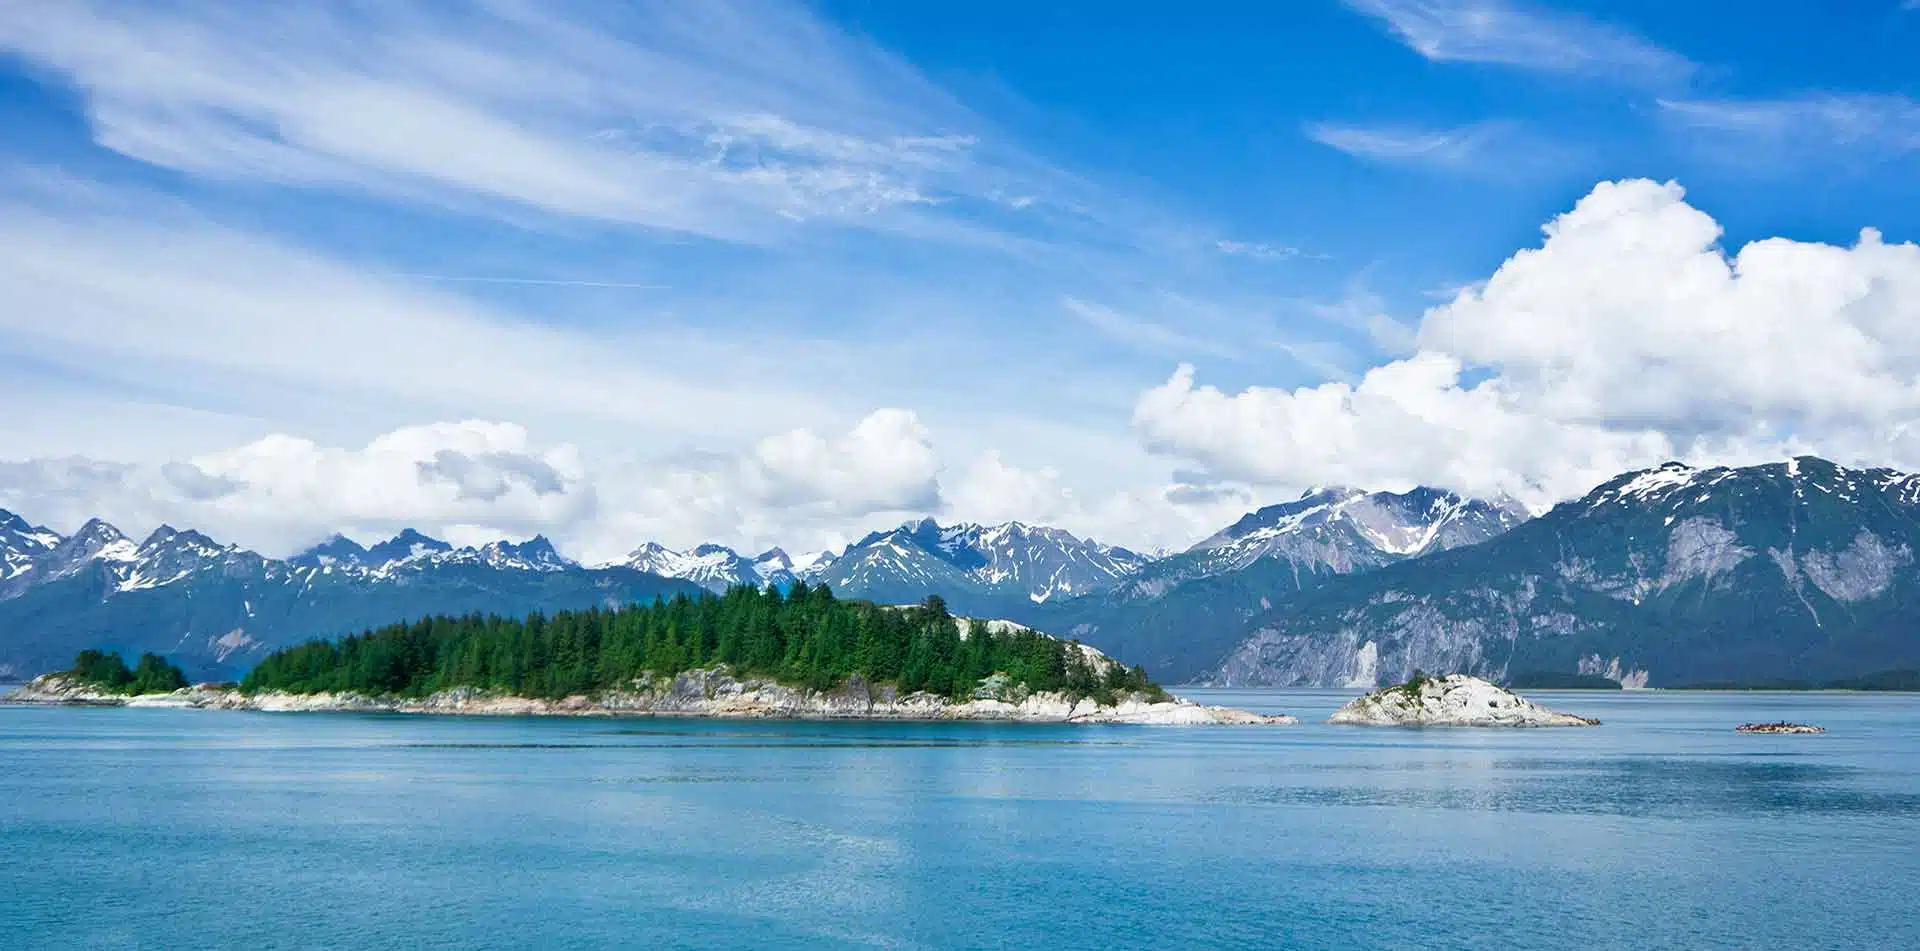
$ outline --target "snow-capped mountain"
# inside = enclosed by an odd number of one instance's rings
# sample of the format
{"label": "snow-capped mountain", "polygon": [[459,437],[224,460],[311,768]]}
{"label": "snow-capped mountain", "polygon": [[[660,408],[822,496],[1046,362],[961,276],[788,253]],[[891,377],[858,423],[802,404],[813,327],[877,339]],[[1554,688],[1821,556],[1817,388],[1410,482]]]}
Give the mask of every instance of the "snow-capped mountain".
{"label": "snow-capped mountain", "polygon": [[1497,538],[1326,584],[1251,621],[1247,635],[1211,676],[1219,682],[1329,685],[1392,682],[1417,666],[1498,678],[1539,673],[1602,676],[1632,685],[1842,679],[1920,665],[1920,637],[1913,623],[1920,591],[1920,477],[1885,469],[1856,470],[1809,456],[1785,462],[1740,468],[1695,468],[1676,463],[1622,475]]}
{"label": "snow-capped mountain", "polygon": [[343,535],[336,533],[324,541],[288,559],[290,564],[306,567],[359,566],[368,564],[369,554],[366,548]]}
{"label": "snow-capped mountain", "polygon": [[271,559],[195,532],[164,525],[136,544],[103,520],[90,521],[71,537],[16,526],[12,516],[0,521],[4,551],[26,556],[8,560],[10,575],[0,579],[0,629],[10,637],[0,644],[0,675],[38,673],[68,663],[75,652],[85,647],[161,651],[197,675],[231,676],[265,651],[314,636],[333,636],[410,618],[481,611],[512,615],[622,603],[700,590],[691,584],[621,567],[587,570],[565,558],[544,538],[460,548],[411,530],[367,549],[339,535],[286,560]]}
{"label": "snow-capped mountain", "polygon": [[691,581],[711,591],[722,592],[731,587],[745,585],[757,587],[791,585],[795,580],[812,581],[835,557],[825,551],[794,559],[778,548],[771,549],[750,560],[728,547],[705,543],[685,553],[649,541],[633,551],[620,565],[662,576]]}
{"label": "snow-capped mountain", "polygon": [[986,614],[1011,599],[1039,602],[1103,590],[1139,569],[1149,559],[1128,550],[1078,538],[1063,530],[1012,522],[991,526],[966,523],[946,527],[924,518],[869,535],[838,553],[821,551],[795,557],[776,547],[750,559],[723,545],[707,544],[682,552],[648,541],[618,564],[659,575],[689,580],[716,592],[741,584],[786,586],[795,581],[824,583],[843,596],[892,603],[918,602],[930,595],[942,595],[955,610]]}
{"label": "snow-capped mountain", "polygon": [[95,562],[119,564],[131,561],[137,552],[137,546],[114,527],[98,518],[89,521],[72,536],[60,539],[38,556],[26,561],[6,579],[0,582],[0,598],[5,598],[35,585],[71,576]]}
{"label": "snow-capped mountain", "polygon": [[410,528],[402,531],[391,539],[377,544],[367,550],[363,560],[369,566],[387,566],[404,561],[428,558],[453,551],[453,546],[441,540],[429,537]]}
{"label": "snow-capped mountain", "polygon": [[1152,676],[1176,682],[1206,674],[1243,636],[1250,618],[1330,580],[1476,543],[1498,535],[1526,519],[1526,512],[1513,502],[1467,499],[1443,490],[1421,487],[1405,493],[1367,492],[1346,487],[1311,490],[1296,500],[1260,508],[1183,552],[1149,563],[1105,592],[1048,605],[1018,616],[1043,628],[1074,636],[1147,667]]}
{"label": "snow-capped mountain", "polygon": [[1431,488],[1396,494],[1325,488],[1251,513],[1186,551],[1158,560],[1052,529],[1018,523],[944,526],[928,518],[869,535],[840,553],[792,557],[776,547],[751,558],[714,544],[679,552],[650,543],[620,563],[587,569],[561,556],[545,538],[461,548],[411,530],[369,547],[338,535],[282,561],[167,526],[136,542],[96,519],[66,538],[0,511],[0,677],[54,670],[84,646],[165,653],[197,675],[231,676],[274,647],[413,618],[479,611],[513,615],[603,605],[751,584],[827,583],[841,596],[904,604],[938,594],[959,614],[1003,617],[1091,644],[1168,681],[1204,677],[1227,683],[1357,684],[1395,679],[1414,666],[1489,675],[1594,673],[1631,683],[1853,676],[1920,663],[1912,620],[1920,593],[1920,475],[1850,469],[1807,456],[1768,467],[1693,469],[1676,463],[1623,475],[1531,522],[1514,504],[1471,500]]}
{"label": "snow-capped mountain", "polygon": [[260,568],[266,560],[260,556],[232,545],[222,545],[194,530],[181,531],[163,524],[134,550],[132,557],[121,560],[98,558],[112,574],[116,591],[129,591],[164,586],[184,580],[197,573],[216,568],[244,573]]}
{"label": "snow-capped mountain", "polygon": [[1240,571],[1264,560],[1282,563],[1296,576],[1304,578],[1369,570],[1397,561],[1486,540],[1526,520],[1527,512],[1514,501],[1469,499],[1441,489],[1422,487],[1401,494],[1336,487],[1311,490],[1297,500],[1263,507],[1179,554],[1159,561],[1115,591],[1122,597],[1160,597],[1185,580]]}
{"label": "snow-capped mountain", "polygon": [[338,534],[286,560],[289,565],[349,574],[364,573],[376,576],[389,576],[399,572],[428,570],[435,567],[458,565],[478,565],[506,570],[531,571],[557,571],[576,566],[575,562],[562,556],[543,535],[521,543],[498,541],[479,547],[457,547],[412,529],[405,529],[394,537],[368,548]]}
{"label": "snow-capped mountain", "polygon": [[0,510],[0,583],[26,571],[33,562],[50,551],[63,540],[59,534],[43,527],[30,524],[24,519],[8,511]]}
{"label": "snow-capped mountain", "polygon": [[849,596],[889,602],[912,602],[936,593],[966,612],[978,613],[1000,601],[1043,602],[1107,589],[1141,568],[1148,559],[1129,550],[1079,538],[1064,530],[1012,522],[990,526],[966,523],[943,527],[930,518],[871,534],[853,545],[816,576],[820,581]]}

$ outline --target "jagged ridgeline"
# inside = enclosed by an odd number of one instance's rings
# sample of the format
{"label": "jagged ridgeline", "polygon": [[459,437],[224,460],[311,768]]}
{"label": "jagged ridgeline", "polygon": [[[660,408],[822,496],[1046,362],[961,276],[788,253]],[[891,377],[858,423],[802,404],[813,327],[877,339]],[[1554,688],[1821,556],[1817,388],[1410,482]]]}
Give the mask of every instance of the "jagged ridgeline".
{"label": "jagged ridgeline", "polygon": [[1135,691],[1162,696],[1140,669],[1103,661],[1082,646],[1019,627],[956,620],[937,596],[913,607],[887,607],[836,598],[827,587],[798,583],[789,592],[740,586],[721,595],[683,596],[625,608],[561,612],[518,619],[481,615],[438,617],[390,626],[333,641],[317,640],[276,652],[258,663],[241,684],[244,691],[349,692],[421,697],[460,686],[530,697],[559,698],[622,688],[644,673],[666,675],[724,665],[735,671],[825,690],[855,673],[871,681],[897,684],[904,692],[925,691],[962,699],[996,672],[1034,691],[1055,691],[1102,700]]}

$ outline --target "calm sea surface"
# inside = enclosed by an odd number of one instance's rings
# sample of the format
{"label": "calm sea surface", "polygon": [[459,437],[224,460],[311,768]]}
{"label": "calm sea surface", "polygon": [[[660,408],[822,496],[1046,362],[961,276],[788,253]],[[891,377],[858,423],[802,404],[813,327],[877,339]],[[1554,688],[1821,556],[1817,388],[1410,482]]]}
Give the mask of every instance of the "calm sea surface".
{"label": "calm sea surface", "polygon": [[[1191,691],[1197,698],[1301,716],[1295,728],[1181,728],[445,718],[0,707],[0,946],[27,948],[1149,948],[1702,949],[1915,948],[1920,934],[1920,697],[1883,695],[1534,693],[1549,704],[1607,721],[1591,730],[1396,730],[1319,725],[1346,693]],[[1825,737],[1735,736],[1736,723],[1783,717],[1826,725]]]}

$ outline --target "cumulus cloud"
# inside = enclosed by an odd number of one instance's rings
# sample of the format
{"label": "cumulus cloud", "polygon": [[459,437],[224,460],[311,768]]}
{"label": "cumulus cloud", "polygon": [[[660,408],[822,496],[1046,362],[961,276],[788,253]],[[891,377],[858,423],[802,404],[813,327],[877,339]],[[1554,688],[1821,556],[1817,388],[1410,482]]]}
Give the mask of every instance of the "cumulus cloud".
{"label": "cumulus cloud", "polygon": [[1076,501],[1071,489],[1062,483],[1059,473],[1053,469],[1025,470],[1006,462],[999,451],[989,450],[978,455],[955,482],[949,494],[950,503],[957,516],[966,520],[988,523],[1018,520],[1052,523],[1073,510]]}
{"label": "cumulus cloud", "polygon": [[304,438],[276,434],[235,448],[149,466],[87,460],[38,460],[0,465],[0,500],[30,516],[67,529],[92,516],[103,516],[128,532],[142,532],[162,522],[197,528],[278,555],[337,530],[372,539],[412,526],[463,541],[527,535],[577,524],[596,510],[595,486],[571,446],[536,447],[523,427],[501,423],[470,421],[409,427],[385,434],[358,448],[322,446]]}
{"label": "cumulus cloud", "polygon": [[981,452],[966,468],[947,481],[949,512],[955,519],[985,523],[1015,520],[1064,528],[1086,538],[1148,550],[1180,548],[1245,514],[1254,496],[1245,486],[1200,480],[1194,473],[1176,473],[1171,484],[1137,489],[1125,489],[1089,497],[1075,491],[1053,468],[1025,469],[1006,460],[998,451]]}
{"label": "cumulus cloud", "polygon": [[874,512],[935,508],[939,503],[936,457],[927,430],[910,410],[884,408],[869,415],[843,437],[829,440],[802,428],[759,442],[746,465],[745,476],[763,501],[772,505],[827,504],[838,514],[858,516]]}
{"label": "cumulus cloud", "polygon": [[646,539],[686,545],[715,540],[747,544],[839,538],[879,513],[931,513],[944,507],[930,434],[910,411],[883,408],[842,434],[827,437],[802,428],[765,439],[746,452],[690,455],[592,467],[571,444],[539,445],[521,425],[475,421],[404,427],[357,447],[335,447],[288,435],[273,435],[235,448],[149,466],[73,458],[0,463],[0,505],[65,531],[96,515],[138,534],[164,522],[195,527],[269,554],[287,554],[336,531],[369,541],[412,527],[466,544],[543,533],[554,536],[568,553],[590,561],[614,558]]}
{"label": "cumulus cloud", "polygon": [[1372,369],[1360,381],[1289,390],[1255,387],[1231,394],[1200,383],[1189,365],[1138,399],[1133,424],[1151,449],[1200,464],[1217,475],[1269,484],[1349,483],[1393,488],[1424,482],[1482,494],[1504,492],[1538,503],[1573,495],[1619,470],[1673,458],[1742,462],[1811,449],[1853,463],[1915,465],[1920,446],[1905,424],[1920,410],[1920,246],[1888,243],[1869,229],[1849,248],[1772,237],[1729,253],[1719,245],[1721,227],[1686,201],[1680,186],[1638,180],[1602,184],[1546,227],[1543,245],[1516,253],[1489,278],[1425,313],[1413,355]]}

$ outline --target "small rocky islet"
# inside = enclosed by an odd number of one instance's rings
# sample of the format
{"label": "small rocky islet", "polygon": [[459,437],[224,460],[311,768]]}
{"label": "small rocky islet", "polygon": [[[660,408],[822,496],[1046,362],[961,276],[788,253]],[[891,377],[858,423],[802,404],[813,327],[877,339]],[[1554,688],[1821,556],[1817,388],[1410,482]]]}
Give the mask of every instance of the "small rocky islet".
{"label": "small rocky islet", "polygon": [[1327,722],[1334,724],[1377,726],[1559,727],[1597,726],[1600,721],[1542,707],[1486,680],[1462,674],[1436,676],[1417,675],[1404,684],[1380,689],[1351,701],[1334,713]]}
{"label": "small rocky islet", "polygon": [[1815,725],[1782,721],[1773,722],[1751,723],[1743,724],[1735,728],[1735,732],[1745,734],[1770,734],[1795,735],[1822,734],[1826,732],[1826,728]]}

